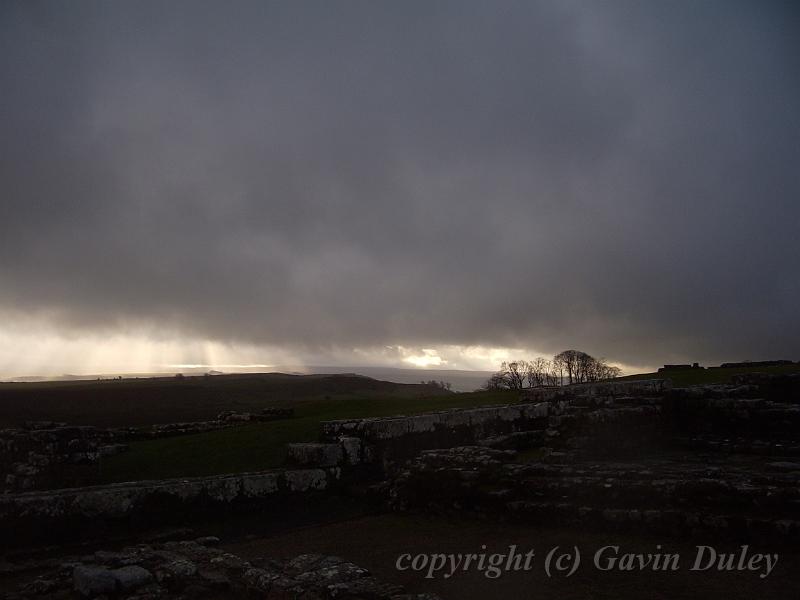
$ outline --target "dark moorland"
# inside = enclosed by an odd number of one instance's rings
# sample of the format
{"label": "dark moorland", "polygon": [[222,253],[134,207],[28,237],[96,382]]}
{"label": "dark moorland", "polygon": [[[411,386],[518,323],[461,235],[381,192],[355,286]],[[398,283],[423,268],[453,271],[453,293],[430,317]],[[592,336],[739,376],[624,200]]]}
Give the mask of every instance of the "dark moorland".
{"label": "dark moorland", "polygon": [[377,380],[353,374],[329,375],[297,375],[278,373],[248,374],[101,380],[95,381],[63,381],[24,383],[0,383],[0,427],[16,425],[24,420],[51,420],[105,427],[140,426],[162,423],[211,419],[221,411],[258,409],[268,406],[291,406],[299,401],[361,399],[408,399],[445,394],[443,390],[430,386],[418,384],[401,384]]}

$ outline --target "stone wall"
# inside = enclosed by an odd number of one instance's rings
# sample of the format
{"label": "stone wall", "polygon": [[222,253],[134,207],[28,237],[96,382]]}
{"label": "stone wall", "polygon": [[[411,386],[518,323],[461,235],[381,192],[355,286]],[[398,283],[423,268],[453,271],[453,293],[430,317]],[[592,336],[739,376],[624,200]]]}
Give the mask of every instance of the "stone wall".
{"label": "stone wall", "polygon": [[450,447],[474,443],[485,438],[533,430],[544,431],[548,426],[548,419],[558,407],[545,402],[440,411],[411,416],[330,421],[322,423],[322,437],[324,443],[308,445],[300,444],[289,446],[289,456],[299,464],[308,464],[322,457],[331,464],[386,466],[390,463],[406,459],[426,449]]}
{"label": "stone wall", "polygon": [[666,420],[676,435],[701,434],[717,434],[725,436],[744,436],[761,439],[796,438],[800,437],[800,401],[791,387],[800,383],[800,378],[787,377],[759,379],[749,376],[732,384],[699,386],[672,389],[663,399],[663,409]]}
{"label": "stone wall", "polygon": [[800,373],[786,374],[750,373],[732,376],[732,384],[742,386],[744,385],[757,386],[760,392],[760,396],[768,400],[797,404],[800,404]]}
{"label": "stone wall", "polygon": [[601,401],[627,397],[643,399],[649,398],[658,399],[673,386],[670,379],[650,379],[648,380],[630,380],[601,382],[525,389],[521,394],[522,402],[551,402],[568,399],[572,401]]}
{"label": "stone wall", "polygon": [[89,426],[69,426],[64,423],[44,422],[27,422],[22,428],[0,430],[0,476],[3,490],[28,490],[61,485],[80,485],[92,480],[96,475],[102,449],[106,440],[103,432]]}
{"label": "stone wall", "polygon": [[[297,467],[315,467],[201,478],[143,482],[0,496],[0,534],[54,526],[77,530],[89,523],[127,523],[160,519],[170,522],[196,510],[261,506],[277,500],[340,489],[343,473],[349,482],[369,487],[378,478],[389,484],[409,462],[427,451],[469,446],[468,457],[507,457],[506,450],[538,450],[525,455],[527,461],[557,461],[566,465],[579,461],[639,460],[654,451],[670,450],[686,439],[695,447],[720,448],[717,435],[731,448],[768,448],[771,456],[784,456],[800,442],[800,404],[764,399],[767,391],[781,390],[778,399],[794,400],[793,391],[800,378],[744,380],[731,384],[672,389],[668,381],[658,380],[593,384],[527,391],[524,397],[541,400],[510,405],[457,409],[416,415],[323,422],[320,442],[288,444],[288,462]],[[527,475],[554,492],[550,502],[556,507],[559,485],[578,497],[586,482],[570,487],[573,473],[566,466],[547,472],[549,480],[542,480],[528,467]],[[636,474],[637,485],[623,486],[625,493],[650,489],[663,477],[647,473],[649,467]],[[49,439],[60,426],[28,431],[29,437]],[[609,470],[613,477],[625,478],[638,469],[633,462],[623,468]],[[462,476],[456,463],[447,467],[455,483]],[[535,498],[516,490],[529,509],[536,504]],[[514,478],[504,480],[495,492],[501,495]],[[669,510],[683,502],[684,495],[673,496]],[[794,463],[773,459],[773,466],[782,464],[798,470]],[[418,472],[427,470],[435,456],[429,456]],[[609,483],[593,479],[598,493]],[[486,464],[500,476],[504,471],[496,464]],[[742,488],[740,500],[747,500],[748,482]],[[452,458],[457,463],[467,455],[457,452]],[[90,429],[73,428],[89,436]],[[784,509],[798,499],[791,497]],[[491,494],[481,501],[491,502]],[[414,485],[408,490],[426,487]]]}
{"label": "stone wall", "polygon": [[27,536],[36,531],[47,531],[49,535],[57,532],[79,538],[86,530],[97,526],[112,527],[115,523],[130,528],[132,523],[147,525],[161,523],[171,525],[190,514],[263,505],[273,501],[328,491],[334,487],[340,475],[339,468],[317,469],[281,470],[245,473],[208,477],[135,482],[49,491],[0,495],[0,536],[12,540],[15,536]]}
{"label": "stone wall", "polygon": [[563,462],[556,457],[530,462],[518,461],[513,451],[501,451],[480,447],[460,447],[426,451],[407,463],[391,480],[389,494],[391,506],[398,511],[423,510],[439,514],[486,514],[552,525],[557,524],[595,529],[658,533],[673,536],[713,535],[715,539],[758,540],[762,542],[796,544],[800,541],[800,515],[797,507],[800,500],[800,464],[765,461],[758,462],[722,460],[709,463],[707,456],[693,460],[644,455],[625,462],[589,460]]}
{"label": "stone wall", "polygon": [[295,465],[339,466],[372,465],[386,469],[425,450],[478,444],[499,449],[543,448],[549,451],[579,451],[605,455],[628,451],[634,447],[655,444],[663,438],[663,424],[660,413],[660,399],[669,384],[663,380],[580,385],[554,389],[536,389],[526,393],[525,398],[536,397],[539,401],[509,405],[450,410],[419,415],[322,422],[322,443],[288,445],[288,459]]}
{"label": "stone wall", "polygon": [[123,428],[111,430],[116,439],[129,441],[145,439],[152,439],[207,432],[241,425],[253,422],[264,422],[290,418],[294,416],[294,409],[288,408],[266,408],[257,413],[229,411],[224,411],[218,414],[216,419],[204,421],[181,422],[161,424],[156,424],[146,428]]}
{"label": "stone wall", "polygon": [[215,420],[158,424],[143,428],[124,428],[104,429],[91,426],[77,426],[59,422],[43,421],[30,421],[17,428],[0,430],[0,490],[7,492],[50,489],[96,484],[101,459],[128,450],[127,442],[202,433],[251,423],[291,418],[295,410],[284,408],[266,408],[257,413],[221,412]]}

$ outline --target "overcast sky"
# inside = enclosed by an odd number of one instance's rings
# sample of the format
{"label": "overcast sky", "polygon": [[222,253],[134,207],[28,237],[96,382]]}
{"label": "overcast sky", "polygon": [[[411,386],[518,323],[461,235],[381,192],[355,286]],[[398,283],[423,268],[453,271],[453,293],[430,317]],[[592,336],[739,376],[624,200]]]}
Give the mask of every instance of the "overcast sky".
{"label": "overcast sky", "polygon": [[762,1],[458,2],[11,2],[0,5],[0,375],[181,363],[427,364],[459,368],[489,368],[505,356],[577,348],[624,365],[656,366],[665,362],[800,358],[800,12],[794,2]]}

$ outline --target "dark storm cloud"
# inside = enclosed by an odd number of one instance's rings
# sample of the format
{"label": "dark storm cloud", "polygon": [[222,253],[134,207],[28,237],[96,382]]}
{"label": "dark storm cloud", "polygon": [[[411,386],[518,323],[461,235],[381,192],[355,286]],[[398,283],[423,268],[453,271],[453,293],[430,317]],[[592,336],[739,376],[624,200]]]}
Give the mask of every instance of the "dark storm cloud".
{"label": "dark storm cloud", "polygon": [[601,3],[521,2],[159,3],[137,2],[4,2],[0,17],[0,307],[9,312],[48,313],[63,328],[100,329],[135,323],[175,328],[191,336],[297,347],[460,344],[534,347],[548,352],[576,346],[633,365],[680,359],[800,358],[798,299],[800,157],[798,12],[790,3],[618,2]]}

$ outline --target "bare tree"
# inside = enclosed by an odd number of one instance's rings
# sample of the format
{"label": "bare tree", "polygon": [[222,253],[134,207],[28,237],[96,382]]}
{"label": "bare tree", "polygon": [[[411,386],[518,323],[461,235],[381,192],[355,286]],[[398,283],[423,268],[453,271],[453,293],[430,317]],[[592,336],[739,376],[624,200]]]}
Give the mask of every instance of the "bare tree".
{"label": "bare tree", "polygon": [[527,376],[529,387],[538,387],[551,384],[550,381],[549,375],[553,367],[551,361],[548,360],[542,357],[538,357],[528,363],[529,366]]}
{"label": "bare tree", "polygon": [[502,372],[496,372],[488,379],[485,385],[485,389],[491,391],[495,390],[508,389],[508,383],[506,378]]}
{"label": "bare tree", "polygon": [[595,380],[598,381],[602,380],[613,379],[620,376],[622,370],[618,367],[609,365],[604,357],[596,360],[595,367]]}
{"label": "bare tree", "polygon": [[492,375],[485,385],[485,389],[507,389],[520,390],[525,387],[554,386],[563,385],[565,377],[570,384],[599,381],[618,377],[621,372],[620,368],[609,365],[605,359],[597,359],[584,352],[575,350],[566,350],[556,355],[551,361],[540,356],[531,361],[519,360],[503,362],[499,371]]}
{"label": "bare tree", "polygon": [[618,377],[621,372],[619,368],[608,365],[605,359],[597,359],[584,352],[573,350],[566,350],[556,355],[553,360],[557,370],[566,372],[568,377],[569,383],[578,383],[598,381]]}
{"label": "bare tree", "polygon": [[566,350],[554,356],[553,360],[561,371],[566,372],[569,384],[582,382],[584,361],[583,356],[589,356],[584,353],[576,350]]}
{"label": "bare tree", "polygon": [[526,361],[513,361],[511,362],[503,362],[501,366],[501,372],[504,373],[508,383],[508,388],[519,390],[523,389],[526,378],[526,373],[528,366]]}

